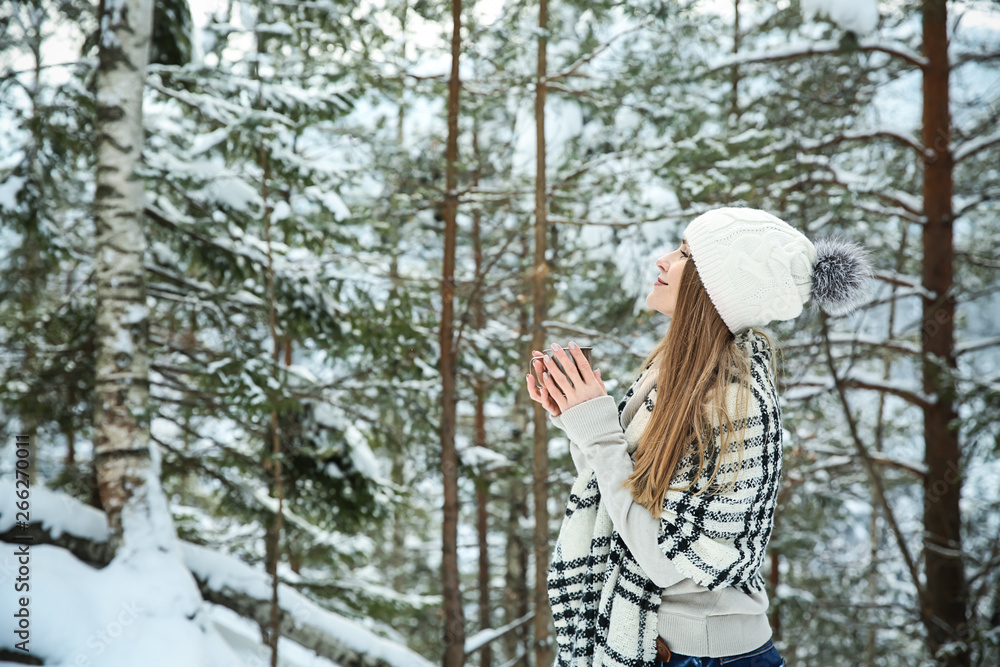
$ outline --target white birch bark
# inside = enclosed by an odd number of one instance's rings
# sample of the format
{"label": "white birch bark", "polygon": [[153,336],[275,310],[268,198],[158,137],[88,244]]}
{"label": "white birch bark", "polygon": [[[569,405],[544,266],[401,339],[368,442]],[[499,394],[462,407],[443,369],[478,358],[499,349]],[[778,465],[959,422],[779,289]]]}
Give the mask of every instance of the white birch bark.
{"label": "white birch bark", "polygon": [[150,507],[144,489],[152,467],[147,409],[148,397],[148,317],[143,262],[146,243],[143,226],[143,185],[136,172],[143,144],[142,101],[152,28],[153,0],[104,0],[100,20],[99,67],[97,75],[97,170],[94,208],[96,227],[97,349],[95,428],[95,460],[100,497],[109,521],[115,548],[123,541],[122,512],[127,503],[147,515]]}

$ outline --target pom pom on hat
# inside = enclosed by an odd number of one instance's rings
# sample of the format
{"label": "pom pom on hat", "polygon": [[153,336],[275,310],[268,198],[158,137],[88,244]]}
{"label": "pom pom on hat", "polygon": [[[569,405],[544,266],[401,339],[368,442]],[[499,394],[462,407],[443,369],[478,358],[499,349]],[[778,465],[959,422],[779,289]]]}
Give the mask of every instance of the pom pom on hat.
{"label": "pom pom on hat", "polygon": [[817,257],[813,267],[811,297],[825,312],[837,316],[849,314],[866,301],[869,295],[869,282],[873,275],[873,271],[868,259],[868,251],[857,243],[837,237],[829,237],[814,241]]}
{"label": "pom pom on hat", "polygon": [[868,300],[869,281],[873,274],[865,249],[856,243],[837,237],[828,237],[814,243],[792,226],[766,211],[744,207],[722,207],[704,212],[688,224],[684,233],[700,278],[717,311],[732,333],[737,334],[752,326],[765,326],[774,320],[785,321],[793,319],[801,313],[806,302],[813,299],[822,310],[833,316],[847,315]]}

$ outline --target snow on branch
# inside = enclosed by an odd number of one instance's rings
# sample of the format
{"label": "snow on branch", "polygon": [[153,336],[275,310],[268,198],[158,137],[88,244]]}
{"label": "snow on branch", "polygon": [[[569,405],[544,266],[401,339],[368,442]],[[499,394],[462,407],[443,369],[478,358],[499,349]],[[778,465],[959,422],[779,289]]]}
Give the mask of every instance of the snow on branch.
{"label": "snow on branch", "polygon": [[956,202],[960,201],[962,202],[956,209],[954,216],[955,220],[965,215],[970,211],[986,203],[1000,200],[1000,188],[985,188],[974,196],[956,197]]}
{"label": "snow on branch", "polygon": [[218,126],[229,126],[239,122],[244,122],[250,118],[256,117],[262,120],[278,122],[292,129],[296,126],[295,122],[286,115],[276,112],[271,109],[249,110],[243,106],[208,94],[194,93],[169,89],[161,84],[156,74],[147,78],[147,86],[166,96],[177,100],[183,104],[199,112]]}
{"label": "snow on branch", "polygon": [[923,203],[920,198],[902,190],[890,188],[873,192],[878,196],[899,206],[911,215],[923,217],[924,215]]}
{"label": "snow on branch", "polygon": [[1000,336],[993,336],[989,337],[979,338],[973,340],[956,342],[955,345],[955,357],[960,355],[989,347],[1000,346]]}
{"label": "snow on branch", "polygon": [[887,138],[914,150],[923,158],[924,150],[917,140],[891,128],[887,127],[869,131],[852,133],[848,132],[828,135],[816,140],[804,140],[799,144],[803,150],[815,150],[849,141],[863,141],[878,138]]}
{"label": "snow on branch", "polygon": [[910,289],[913,293],[918,294],[922,297],[932,301],[937,299],[937,293],[924,287],[920,277],[903,274],[889,270],[879,270],[875,272],[874,278],[890,284]]}
{"label": "snow on branch", "polygon": [[[369,557],[374,554],[375,544],[369,536],[362,534],[351,536],[338,531],[332,532],[318,527],[304,518],[297,515],[285,506],[281,511],[285,521],[306,533],[310,535],[316,544],[325,546],[340,554]],[[265,491],[261,489],[255,489],[252,496],[260,506],[274,513],[278,510],[277,499],[272,497]]]}
{"label": "snow on branch", "polygon": [[967,51],[963,52],[954,52],[950,54],[949,63],[951,68],[955,69],[971,62],[990,62],[996,60],[1000,60],[1000,51],[984,51],[980,52],[974,51]]}
{"label": "snow on branch", "polygon": [[[792,60],[813,56],[839,54],[844,50],[839,41],[827,40],[828,41],[806,42],[754,53],[739,53],[726,55],[717,59],[709,65],[708,73],[735,65]],[[927,59],[903,44],[868,39],[859,41],[856,50],[866,52],[881,52],[891,55],[922,69],[928,65]]]}
{"label": "snow on branch", "polygon": [[[833,467],[846,464],[859,457],[858,453],[838,450],[830,448],[811,446],[806,451],[810,454],[824,454],[830,458],[804,469],[803,472],[809,473],[819,469]],[[893,467],[910,472],[919,477],[925,477],[927,473],[927,467],[923,462],[912,460],[895,458],[879,453],[869,454],[869,459],[878,464],[888,467]]]}
{"label": "snow on branch", "polygon": [[883,379],[879,376],[854,370],[843,378],[844,385],[848,387],[872,390],[893,395],[924,409],[929,408],[936,403],[936,397],[925,394],[920,390],[914,388],[911,381],[895,381]]}
{"label": "snow on branch", "polygon": [[479,631],[466,639],[464,647],[466,656],[481,648],[485,645],[499,638],[534,618],[535,612],[529,612],[516,620],[498,628],[487,628]]}
{"label": "snow on branch", "polygon": [[980,152],[1000,143],[1000,131],[993,134],[976,138],[968,141],[955,148],[953,154],[954,163],[956,164]]}
{"label": "snow on branch", "polygon": [[833,173],[835,182],[845,187],[849,190],[869,193],[897,205],[906,211],[916,216],[924,216],[923,203],[920,198],[902,190],[890,188],[859,188],[854,184],[864,184],[870,182],[867,177],[841,168],[834,165],[828,159],[822,164],[810,156],[800,155],[798,159],[804,163],[818,164]]}
{"label": "snow on branch", "polygon": [[[896,396],[922,409],[927,409],[935,403],[936,399],[912,388],[912,382],[897,382],[857,371],[853,371],[841,379],[843,384],[846,388],[867,389]],[[832,390],[835,386],[834,379],[829,376],[820,376],[813,374],[806,374],[793,383],[789,383],[788,387],[797,387],[801,389],[807,387],[814,387],[824,391]],[[802,391],[802,396],[807,395]]]}
{"label": "snow on branch", "polygon": [[[317,281],[331,278],[331,264],[326,257],[315,255],[302,248],[290,249],[286,244],[271,242],[271,248],[274,252],[274,276],[294,298],[313,305],[314,309],[333,319],[341,316],[343,307],[334,301],[327,291],[317,288]],[[219,235],[211,237],[199,232],[191,219],[171,206],[165,197],[159,197],[156,202],[147,202],[144,212],[149,219],[172,232],[185,236],[202,245],[225,253],[235,261],[244,261],[262,268],[267,266],[267,244],[259,238],[233,224],[229,226],[230,236]],[[251,305],[245,293],[235,297],[243,306]]]}
{"label": "snow on branch", "polygon": [[[917,356],[921,355],[921,348],[914,342],[903,340],[886,339],[881,336],[875,336],[852,332],[848,333],[831,332],[828,336],[830,343],[837,346],[861,346],[886,350]],[[783,347],[786,349],[810,347],[819,344],[819,341],[809,338],[803,339],[793,339],[786,341]]]}
{"label": "snow on branch", "polygon": [[923,224],[923,207],[921,199],[902,190],[868,185],[870,181],[868,177],[834,166],[828,156],[805,153],[799,153],[796,158],[799,163],[805,165],[813,165],[833,174],[830,178],[824,174],[811,172],[795,176],[783,182],[777,183],[777,187],[786,191],[801,186],[805,183],[820,185],[827,184],[841,186],[851,193],[871,195],[899,207],[909,215],[903,216],[915,222],[914,218],[920,218],[919,224]]}
{"label": "snow on branch", "polygon": [[[432,663],[407,647],[376,635],[356,621],[326,610],[287,584],[279,583],[280,626],[281,635],[345,667],[432,667]],[[182,542],[182,552],[186,563],[193,573],[206,600],[227,607],[265,627],[270,626],[271,594],[271,580],[268,574],[256,569],[231,556],[219,553],[198,545]]]}
{"label": "snow on branch", "polygon": [[642,29],[654,21],[654,17],[651,17],[638,24],[629,28],[623,30],[610,38],[585,55],[581,57],[564,70],[560,72],[548,75],[541,80],[543,84],[563,78],[573,76],[577,71],[581,67],[595,58],[618,40],[627,35]]}
{"label": "snow on branch", "polygon": [[922,225],[926,222],[924,217],[896,208],[886,208],[874,202],[857,201],[855,205],[858,209],[875,215],[888,217],[897,216],[915,224]]}

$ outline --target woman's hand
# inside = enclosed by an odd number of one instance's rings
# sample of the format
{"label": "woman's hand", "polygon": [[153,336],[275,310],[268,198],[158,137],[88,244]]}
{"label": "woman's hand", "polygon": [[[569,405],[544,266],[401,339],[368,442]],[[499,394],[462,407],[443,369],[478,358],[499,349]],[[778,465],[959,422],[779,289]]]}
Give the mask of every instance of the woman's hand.
{"label": "woman's hand", "polygon": [[559,345],[553,343],[552,350],[567,373],[562,372],[552,359],[538,351],[532,351],[537,355],[532,362],[543,384],[542,388],[537,388],[531,374],[526,375],[529,396],[544,407],[553,416],[557,416],[566,410],[588,400],[608,394],[600,374],[600,370],[593,371],[583,354],[572,341],[569,348],[576,365]]}

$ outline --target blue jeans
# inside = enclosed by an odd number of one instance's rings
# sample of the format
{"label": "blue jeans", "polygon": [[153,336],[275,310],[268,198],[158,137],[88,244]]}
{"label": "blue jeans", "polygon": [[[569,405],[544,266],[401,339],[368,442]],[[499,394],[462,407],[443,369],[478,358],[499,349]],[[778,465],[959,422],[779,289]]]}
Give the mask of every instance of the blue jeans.
{"label": "blue jeans", "polygon": [[717,658],[689,656],[672,652],[670,661],[657,661],[657,667],[784,667],[786,663],[779,653],[770,638],[765,644],[758,648],[742,654]]}

